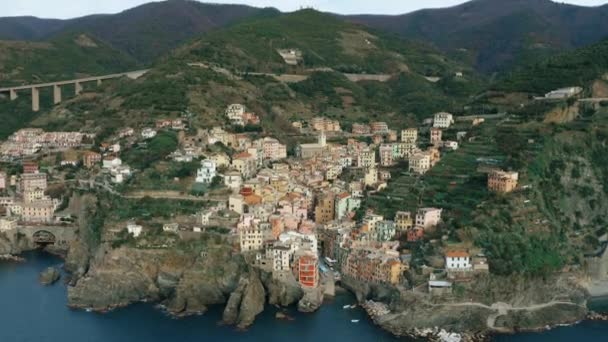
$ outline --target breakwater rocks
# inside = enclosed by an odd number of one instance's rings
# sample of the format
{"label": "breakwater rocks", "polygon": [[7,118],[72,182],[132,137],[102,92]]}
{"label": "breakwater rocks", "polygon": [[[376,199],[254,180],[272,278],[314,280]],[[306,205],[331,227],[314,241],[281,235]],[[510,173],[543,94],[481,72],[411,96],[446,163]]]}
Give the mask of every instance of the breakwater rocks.
{"label": "breakwater rocks", "polygon": [[0,255],[0,261],[19,262],[25,262],[26,260],[24,258],[16,256],[9,254],[2,254],[4,255]]}
{"label": "breakwater rocks", "polygon": [[[417,339],[423,338],[430,341],[453,342],[479,342],[488,340],[489,336],[483,333],[456,333],[447,331],[438,327],[434,327],[430,328],[414,328],[404,332],[398,336],[405,336]],[[386,316],[391,314],[391,310],[387,304],[381,302],[377,302],[370,300],[368,300],[361,304],[375,324],[380,325],[379,322]]]}
{"label": "breakwater rocks", "polygon": [[608,321],[608,313],[600,313],[592,311],[590,312],[589,312],[586,318],[589,320],[598,321]]}

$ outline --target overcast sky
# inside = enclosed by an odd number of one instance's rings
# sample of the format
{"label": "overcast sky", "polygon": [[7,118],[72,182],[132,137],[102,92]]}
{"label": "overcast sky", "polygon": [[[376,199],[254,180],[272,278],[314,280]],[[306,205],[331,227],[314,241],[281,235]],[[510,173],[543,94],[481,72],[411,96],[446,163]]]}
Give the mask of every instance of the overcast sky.
{"label": "overcast sky", "polygon": [[[207,2],[220,3],[239,3],[262,7],[271,6],[286,11],[298,10],[301,6],[311,6],[319,10],[345,14],[367,13],[372,14],[400,14],[423,8],[452,6],[465,1],[462,0],[211,0]],[[141,0],[2,0],[11,3],[0,7],[0,16],[13,16],[30,15],[48,18],[71,18],[90,14],[105,13],[115,13],[151,1]],[[608,2],[608,0],[564,0],[563,2],[589,6],[596,6]]]}

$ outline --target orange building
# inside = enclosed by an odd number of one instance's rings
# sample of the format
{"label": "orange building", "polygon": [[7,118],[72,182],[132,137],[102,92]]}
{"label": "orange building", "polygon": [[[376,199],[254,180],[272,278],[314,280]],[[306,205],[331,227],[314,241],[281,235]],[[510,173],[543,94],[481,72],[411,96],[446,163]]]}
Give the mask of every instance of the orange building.
{"label": "orange building", "polygon": [[518,172],[513,172],[497,171],[495,170],[490,173],[488,177],[488,189],[493,192],[500,193],[507,193],[511,192],[517,188],[518,180]]}
{"label": "orange building", "polygon": [[102,158],[101,154],[95,152],[89,151],[84,153],[83,158],[83,165],[88,168],[91,168],[97,164],[101,163]]}
{"label": "orange building", "polygon": [[307,251],[303,255],[299,256],[296,266],[297,266],[297,272],[298,280],[301,286],[307,288],[314,288],[318,286],[319,280],[318,262],[318,258],[313,252]]}

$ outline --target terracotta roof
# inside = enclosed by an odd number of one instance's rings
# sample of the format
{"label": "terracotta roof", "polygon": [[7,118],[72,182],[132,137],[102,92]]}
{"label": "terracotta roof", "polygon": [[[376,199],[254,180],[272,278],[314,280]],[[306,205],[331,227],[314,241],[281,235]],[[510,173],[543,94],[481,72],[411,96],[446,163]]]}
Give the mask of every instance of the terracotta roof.
{"label": "terracotta roof", "polygon": [[233,156],[233,159],[239,159],[250,158],[251,156],[252,155],[247,152],[242,152]]}
{"label": "terracotta roof", "polygon": [[252,205],[261,204],[263,199],[262,197],[254,194],[245,197],[244,200],[246,204],[251,206]]}
{"label": "terracotta roof", "polygon": [[339,194],[338,197],[340,199],[344,199],[350,197],[350,194],[346,192]]}
{"label": "terracotta roof", "polygon": [[463,258],[470,257],[469,253],[465,251],[450,251],[446,253],[446,257],[455,258],[459,258],[459,257]]}

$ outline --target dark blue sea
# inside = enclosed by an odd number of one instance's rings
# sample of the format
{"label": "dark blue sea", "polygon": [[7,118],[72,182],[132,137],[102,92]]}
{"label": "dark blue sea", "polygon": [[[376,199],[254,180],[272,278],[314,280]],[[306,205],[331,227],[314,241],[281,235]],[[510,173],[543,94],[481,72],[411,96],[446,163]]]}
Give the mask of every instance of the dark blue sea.
{"label": "dark blue sea", "polygon": [[[39,272],[50,266],[61,266],[62,260],[45,254],[35,252],[26,254],[27,263],[12,263],[0,262],[0,342],[102,342],[143,341],[147,342],[242,341],[294,341],[399,341],[372,324],[361,309],[343,310],[344,305],[354,303],[354,298],[348,294],[339,295],[331,302],[324,305],[318,312],[311,314],[300,314],[294,310],[289,314],[296,320],[290,321],[280,321],[274,318],[275,309],[269,306],[248,331],[238,331],[231,327],[217,324],[221,318],[221,308],[214,308],[204,315],[181,319],[172,319],[150,305],[140,304],[106,314],[91,313],[67,308],[66,287],[61,280],[51,287],[43,287],[38,281]],[[524,334],[496,337],[497,341],[519,342],[528,341],[608,341],[608,322],[586,322],[577,326],[560,328],[538,334]],[[351,319],[360,319],[359,323],[351,323]]]}

